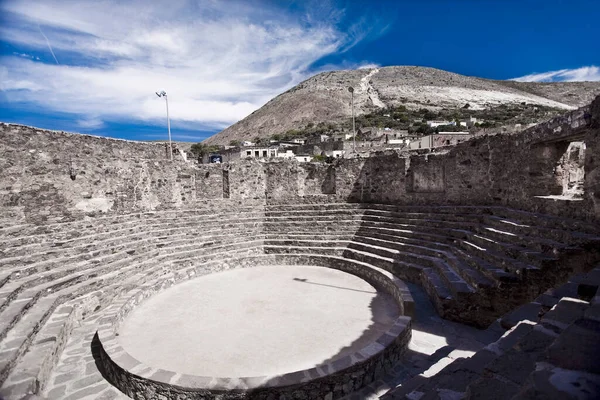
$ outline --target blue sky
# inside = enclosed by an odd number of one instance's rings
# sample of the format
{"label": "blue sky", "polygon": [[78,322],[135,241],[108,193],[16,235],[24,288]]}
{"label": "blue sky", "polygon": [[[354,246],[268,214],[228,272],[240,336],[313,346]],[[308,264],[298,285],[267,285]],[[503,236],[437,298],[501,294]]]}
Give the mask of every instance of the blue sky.
{"label": "blue sky", "polygon": [[325,70],[397,65],[429,66],[463,74],[493,79],[514,79],[547,81],[600,80],[600,2],[595,0],[420,0],[374,1],[210,0],[130,1],[108,0],[85,1],[57,0],[0,0],[0,121],[27,124],[45,128],[140,140],[165,139],[166,123],[165,102],[153,93],[158,89],[168,92],[173,139],[185,141],[199,141],[243,118],[275,96],[314,74]]}

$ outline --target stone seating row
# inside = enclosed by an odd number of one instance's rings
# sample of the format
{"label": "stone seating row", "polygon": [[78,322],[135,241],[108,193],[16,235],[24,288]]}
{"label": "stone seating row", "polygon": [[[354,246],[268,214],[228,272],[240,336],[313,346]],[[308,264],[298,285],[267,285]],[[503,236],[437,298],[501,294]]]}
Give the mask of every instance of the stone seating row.
{"label": "stone seating row", "polygon": [[[347,258],[358,260],[386,269],[402,279],[422,285],[427,291],[439,314],[457,321],[485,327],[501,315],[528,301],[562,277],[571,268],[565,260],[580,250],[578,246],[585,242],[598,244],[600,239],[592,234],[574,236],[563,228],[569,224],[561,220],[557,222],[551,217],[539,231],[547,235],[540,238],[522,234],[520,226],[524,226],[525,232],[531,232],[523,221],[516,221],[511,210],[494,210],[503,217],[512,215],[511,235],[485,225],[487,215],[479,214],[480,208],[453,207],[449,210],[460,210],[461,215],[420,208],[418,213],[411,207],[404,213],[395,208],[376,206],[372,209],[367,205],[349,208],[345,205],[338,208],[335,204],[328,204],[326,208],[319,210],[313,205],[267,207],[264,226],[266,234],[265,252],[273,254],[311,252],[318,254],[342,255]],[[569,243],[556,242],[555,237],[569,238]],[[497,234],[506,237],[505,242],[497,241]],[[516,210],[514,215],[523,215]]]}
{"label": "stone seating row", "polygon": [[166,227],[170,225],[177,225],[200,220],[218,222],[218,220],[229,221],[235,218],[256,218],[261,219],[263,215],[262,209],[246,209],[232,210],[228,212],[220,212],[201,210],[189,210],[184,213],[177,213],[169,211],[139,214],[121,215],[115,216],[47,224],[28,224],[0,229],[0,251],[5,251],[10,248],[21,247],[26,245],[41,244],[73,240],[77,238],[95,239],[98,234],[114,232],[118,234],[131,229],[143,229],[147,226]]}
{"label": "stone seating row", "polygon": [[[532,251],[527,256],[513,257],[509,246],[497,245],[475,236],[494,238],[495,231],[486,236],[464,229],[463,221],[473,230],[481,228],[476,222],[489,217],[476,214],[481,209],[455,208],[437,213],[437,209],[410,209],[410,219],[396,208],[350,204],[329,204],[323,207],[287,206],[248,207],[218,212],[213,209],[170,211],[111,216],[87,220],[51,221],[44,225],[24,224],[0,231],[0,364],[0,382],[16,391],[24,386],[40,389],[52,368],[75,320],[100,310],[117,293],[152,279],[166,279],[199,263],[251,254],[262,254],[263,250],[275,257],[290,257],[301,255],[336,257],[387,271],[396,277],[414,281],[425,287],[440,312],[463,321],[475,323],[472,311],[464,312],[464,305],[478,303],[501,310],[498,298],[473,297],[496,287],[521,302],[531,299],[519,295],[525,267],[521,265],[536,261],[536,252],[545,255],[544,247],[565,251],[595,237],[592,231],[579,236],[566,231],[567,223],[546,224],[535,229],[548,234],[538,241],[534,234],[523,249]],[[514,232],[535,232],[507,211],[502,211],[512,217]],[[572,240],[561,247],[544,241],[563,237]],[[519,233],[507,235],[513,246],[519,244]],[[545,259],[537,264],[544,267]],[[454,215],[450,210],[461,210]]]}
{"label": "stone seating row", "polygon": [[[0,344],[0,377],[3,383],[3,394],[8,400],[12,392],[18,398],[17,393],[36,392],[42,390],[45,384],[44,380],[60,352],[60,347],[68,338],[70,327],[50,318],[61,318],[67,308],[71,307],[76,310],[69,313],[76,316],[69,316],[75,320],[78,312],[80,316],[100,311],[109,303],[113,297],[125,290],[130,290],[152,280],[167,280],[187,269],[215,261],[222,263],[235,258],[246,258],[250,255],[262,254],[259,242],[241,242],[221,247],[212,253],[210,248],[204,248],[175,253],[159,254],[136,263],[132,262],[126,267],[116,269],[106,274],[88,278],[74,285],[67,286],[48,295],[39,295],[37,301],[29,306],[9,330]],[[58,325],[63,326],[60,332],[55,331]]]}
{"label": "stone seating row", "polygon": [[[150,277],[150,269],[154,267],[164,270],[165,265],[177,266],[182,263],[192,264],[207,257],[218,257],[222,259],[241,252],[255,251],[261,252],[262,241],[259,226],[255,217],[247,228],[230,231],[222,226],[212,234],[203,236],[202,220],[197,231],[188,230],[186,234],[172,240],[160,230],[156,230],[157,237],[142,243],[138,240],[131,240],[124,245],[88,253],[77,263],[73,262],[73,256],[61,257],[57,253],[46,259],[27,265],[27,271],[21,267],[22,274],[14,273],[2,282],[0,312],[0,383],[23,375],[20,366],[23,360],[46,360],[47,357],[30,356],[38,351],[60,354],[58,346],[51,346],[49,342],[60,343],[55,339],[36,339],[44,336],[42,331],[49,325],[49,338],[53,337],[51,328],[60,323],[53,320],[55,312],[64,303],[99,290],[103,292],[110,291],[111,284],[122,285],[128,276]],[[91,246],[101,249],[101,243],[92,242],[84,248]],[[59,248],[64,251],[70,247],[63,245]],[[119,237],[112,244],[118,246]],[[33,382],[39,382],[37,376]]]}
{"label": "stone seating row", "polygon": [[[430,378],[419,376],[413,378],[382,396],[383,400],[400,399],[443,399],[448,397],[466,399],[489,398],[492,392],[495,398],[522,400],[536,398],[571,399],[591,399],[600,397],[600,367],[596,359],[600,350],[600,265],[588,273],[575,275],[570,282],[546,293],[556,300],[550,309],[535,315],[519,313],[519,319],[514,312],[507,316],[512,322],[512,327],[497,341],[487,346],[469,358],[459,358]],[[589,300],[561,296],[561,294],[577,294],[573,291],[574,285],[581,285],[580,296]],[[544,307],[536,301],[533,308]]]}

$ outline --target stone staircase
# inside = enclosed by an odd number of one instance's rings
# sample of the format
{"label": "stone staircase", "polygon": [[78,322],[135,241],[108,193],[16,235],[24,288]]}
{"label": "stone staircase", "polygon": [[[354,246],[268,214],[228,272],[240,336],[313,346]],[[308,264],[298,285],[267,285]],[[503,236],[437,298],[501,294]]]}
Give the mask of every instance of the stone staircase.
{"label": "stone staircase", "polygon": [[[590,399],[600,397],[600,365],[597,358],[600,352],[600,266],[586,274],[578,275],[570,282],[545,294],[550,297],[570,291],[574,283],[579,282],[585,298],[555,297],[556,301],[550,309],[542,315],[532,315],[531,319],[522,319],[511,327],[501,338],[482,349],[469,358],[459,358],[431,377],[416,376],[382,396],[383,400],[400,399],[501,399]],[[530,304],[538,306],[540,302],[536,301]],[[515,320],[515,316],[509,314],[511,320]]]}
{"label": "stone staircase", "polygon": [[[377,271],[392,280],[406,280],[423,286],[441,316],[482,328],[520,305],[533,313],[533,298],[540,308],[556,306],[544,291],[565,280],[598,254],[591,250],[600,243],[597,227],[582,222],[493,207],[402,207],[338,203],[256,206],[242,206],[232,203],[212,205],[190,210],[172,210],[93,217],[46,217],[36,223],[18,211],[0,214],[0,397],[6,400],[19,399],[32,392],[61,400],[79,392],[91,395],[114,391],[100,376],[98,371],[63,382],[59,372],[68,369],[70,358],[88,355],[91,336],[102,319],[103,310],[118,296],[141,287],[176,281],[228,268],[245,267],[262,263],[337,263]],[[517,326],[523,317],[508,315],[500,321],[507,328]],[[410,295],[406,292],[405,313],[411,314]],[[576,281],[578,291],[584,286]]]}

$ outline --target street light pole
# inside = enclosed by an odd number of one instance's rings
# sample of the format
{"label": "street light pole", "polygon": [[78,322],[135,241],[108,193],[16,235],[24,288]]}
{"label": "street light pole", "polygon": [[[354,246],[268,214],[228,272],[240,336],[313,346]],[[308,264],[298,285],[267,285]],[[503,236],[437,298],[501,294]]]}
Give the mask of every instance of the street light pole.
{"label": "street light pole", "polygon": [[168,101],[168,97],[166,92],[164,91],[160,91],[162,92],[156,92],[157,96],[160,97],[164,97],[166,102],[167,122],[168,128],[169,148],[169,155],[170,161],[173,161],[172,143],[171,139],[170,122],[169,112]]}
{"label": "street light pole", "polygon": [[353,133],[353,153],[356,154],[356,137],[355,122],[354,111],[353,98],[354,88],[352,87],[348,87],[348,90],[351,94],[351,105]]}

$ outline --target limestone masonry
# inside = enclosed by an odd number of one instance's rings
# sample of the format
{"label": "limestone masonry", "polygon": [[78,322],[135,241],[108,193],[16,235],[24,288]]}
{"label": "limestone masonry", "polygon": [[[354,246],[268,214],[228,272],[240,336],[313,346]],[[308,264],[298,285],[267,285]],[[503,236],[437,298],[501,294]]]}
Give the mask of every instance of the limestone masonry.
{"label": "limestone masonry", "polygon": [[[331,164],[315,163],[242,161],[228,164],[197,165],[180,160],[168,161],[165,145],[100,138],[1,123],[0,127],[0,398],[5,399],[323,399],[592,399],[600,396],[600,114],[600,96],[593,103],[517,134],[478,137],[441,152],[382,152],[366,158],[340,159]],[[197,376],[134,358],[120,339],[121,329],[138,306],[150,297],[177,288],[177,284],[220,271],[259,266],[291,266],[327,267],[364,279],[378,296],[389,297],[400,314],[378,331],[374,319],[352,343],[339,343],[340,352],[299,371],[253,376]],[[330,291],[329,323],[336,324],[336,292],[353,289],[323,284]],[[282,308],[295,316],[294,303]],[[310,320],[311,316],[296,312],[298,318]],[[185,302],[181,307],[203,307]]]}

